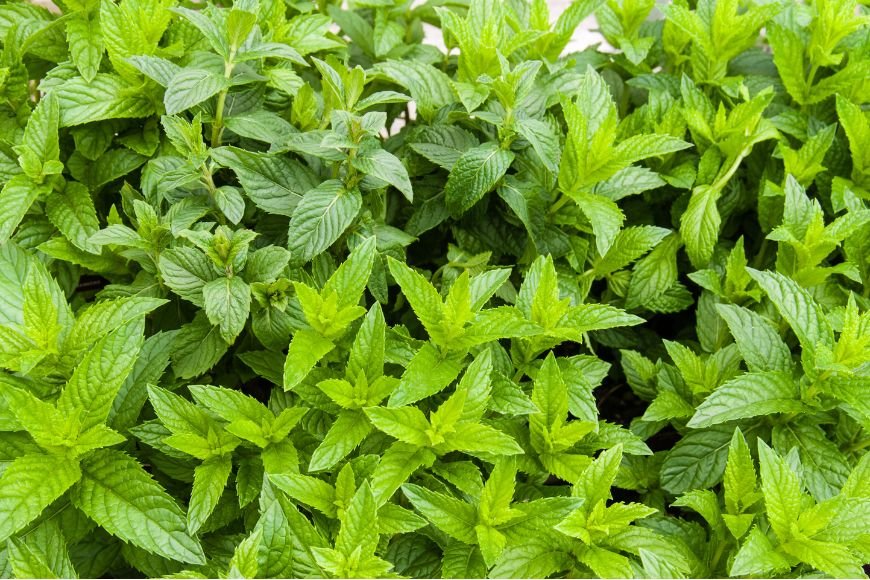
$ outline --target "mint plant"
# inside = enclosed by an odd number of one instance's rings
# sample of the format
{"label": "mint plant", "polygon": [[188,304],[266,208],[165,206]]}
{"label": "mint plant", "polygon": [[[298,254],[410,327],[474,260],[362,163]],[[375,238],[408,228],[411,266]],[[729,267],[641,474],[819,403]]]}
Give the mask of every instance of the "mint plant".
{"label": "mint plant", "polygon": [[[18,0],[0,5],[0,576],[229,578],[866,577],[870,560],[870,116],[870,12],[856,0],[730,1],[575,0],[555,18],[545,0],[444,2],[239,0],[193,4],[170,0],[57,0],[54,11]],[[567,52],[574,30],[591,15],[608,45]]]}

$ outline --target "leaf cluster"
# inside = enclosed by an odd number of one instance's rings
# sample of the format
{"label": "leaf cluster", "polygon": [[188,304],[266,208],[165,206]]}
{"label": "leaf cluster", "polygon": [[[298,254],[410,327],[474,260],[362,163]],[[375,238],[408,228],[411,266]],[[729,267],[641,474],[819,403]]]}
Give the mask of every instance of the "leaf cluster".
{"label": "leaf cluster", "polygon": [[[555,19],[544,0],[338,0],[296,1],[61,0],[55,13],[18,0],[0,5],[0,576],[225,578],[866,577],[870,541],[870,12],[855,0],[677,0],[659,8],[650,0],[575,0]],[[592,14],[608,47],[566,52],[574,30]],[[439,31],[441,46],[425,43],[427,28]]]}

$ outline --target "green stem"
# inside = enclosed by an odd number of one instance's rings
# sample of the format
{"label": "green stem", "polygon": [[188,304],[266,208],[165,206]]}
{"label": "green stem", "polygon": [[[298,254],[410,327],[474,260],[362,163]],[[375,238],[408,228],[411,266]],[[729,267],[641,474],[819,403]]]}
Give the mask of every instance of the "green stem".
{"label": "green stem", "polygon": [[[201,183],[205,186],[212,201],[214,204],[214,195],[217,189],[216,185],[214,182],[212,173],[208,164],[202,164],[202,174]],[[226,225],[226,219],[222,212],[216,210],[214,213],[220,225]]]}
{"label": "green stem", "polygon": [[720,177],[712,184],[711,188],[717,192],[721,192],[721,191],[737,170],[743,159],[751,152],[751,148],[744,148],[736,158],[726,173]]}
{"label": "green stem", "polygon": [[[221,143],[221,137],[223,129],[223,119],[226,100],[228,92],[228,88],[220,91],[217,102],[214,121],[212,125],[211,142],[211,147],[218,147]],[[225,78],[228,79],[231,77],[234,67],[233,59],[236,51],[234,47],[231,51],[228,61],[225,64]]]}
{"label": "green stem", "polygon": [[355,158],[358,150],[354,148],[349,151],[346,163],[345,185],[347,189],[351,189],[358,184],[362,177],[358,176],[358,172],[352,163]]}
{"label": "green stem", "polygon": [[762,241],[761,245],[758,252],[754,258],[752,262],[752,267],[758,269],[763,265],[769,245],[769,241],[766,236]]}
{"label": "green stem", "polygon": [[724,552],[725,548],[728,543],[725,539],[720,537],[718,542],[716,542],[717,544],[716,550],[711,561],[710,568],[710,572],[715,576],[716,569],[721,558]]}
{"label": "green stem", "polygon": [[555,203],[550,207],[549,212],[551,214],[555,214],[571,200],[571,198],[563,194],[562,193]]}
{"label": "green stem", "polygon": [[49,513],[47,509],[42,515],[42,518],[30,524],[21,530],[16,536],[21,539],[25,538],[35,531],[39,526],[39,525],[56,517],[57,517],[72,505],[68,499],[64,499],[58,504],[53,513]]}
{"label": "green stem", "polygon": [[212,124],[211,147],[219,147],[223,128],[223,115],[227,94],[227,90],[223,90],[219,95],[216,108],[216,113],[213,125]]}
{"label": "green stem", "polygon": [[869,447],[870,447],[870,438],[866,438],[856,442],[848,446],[845,450],[847,453],[852,452],[861,451]]}
{"label": "green stem", "polygon": [[812,399],[819,391],[821,387],[822,383],[828,379],[831,375],[832,371],[829,370],[825,371],[814,380],[807,389],[804,395],[803,399]]}
{"label": "green stem", "polygon": [[[811,67],[806,83],[806,92],[805,97],[808,97],[814,82],[815,77],[818,71],[820,65],[818,63],[814,63]],[[802,106],[802,112],[807,106]]]}

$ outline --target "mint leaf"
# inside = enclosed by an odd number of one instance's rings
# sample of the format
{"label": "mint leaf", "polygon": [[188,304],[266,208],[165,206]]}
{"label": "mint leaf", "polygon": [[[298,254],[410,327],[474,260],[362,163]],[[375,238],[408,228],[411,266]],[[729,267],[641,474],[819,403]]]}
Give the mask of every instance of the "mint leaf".
{"label": "mint leaf", "polygon": [[825,346],[829,348],[833,345],[833,334],[829,324],[820,307],[805,290],[801,288],[793,281],[781,274],[749,270],[749,274],[761,286],[781,315],[787,322],[799,339],[804,350],[811,357],[818,345]]}
{"label": "mint leaf", "polygon": [[455,215],[460,215],[469,209],[482,198],[485,194],[493,189],[498,181],[504,176],[514,159],[513,153],[504,150],[494,144],[485,144],[466,151],[456,162],[451,169],[449,177],[445,186],[445,201],[450,212]]}
{"label": "mint leaf", "polygon": [[[866,113],[867,13],[857,0],[675,2],[572,0],[557,10],[547,2],[479,0],[400,7],[387,0],[285,4],[259,1],[65,0],[51,10],[24,1],[0,6],[0,576],[33,577],[674,577],[861,577],[868,557],[870,414],[870,293],[870,121]],[[576,41],[594,28],[607,46]]]}
{"label": "mint leaf", "polygon": [[144,470],[134,459],[119,451],[99,450],[82,462],[82,479],[71,495],[71,500],[76,507],[112,534],[152,553],[191,564],[202,564],[205,560],[200,543],[188,534],[184,514],[175,502]]}
{"label": "mint leaf", "polygon": [[361,198],[358,190],[347,191],[338,181],[328,181],[307,192],[296,207],[291,218],[288,236],[289,244],[288,248],[296,261],[304,262],[308,261],[331,246],[353,221],[361,206]]}
{"label": "mint leaf", "polygon": [[141,318],[131,321],[98,341],[79,363],[63,390],[57,403],[59,411],[77,416],[83,430],[105,422],[108,417],[116,396],[134,365],[139,351],[143,343],[144,324]]}
{"label": "mint leaf", "polygon": [[76,460],[40,454],[18,456],[5,470],[0,478],[0,503],[3,507],[3,517],[0,521],[0,538],[7,539],[39,516],[47,507],[78,481],[82,473]]}
{"label": "mint leaf", "polygon": [[743,374],[719,386],[699,407],[687,425],[696,428],[706,427],[728,421],[775,413],[800,412],[803,408],[798,387],[794,382],[790,375],[777,372],[758,372]]}
{"label": "mint leaf", "polygon": [[356,156],[353,160],[353,166],[367,175],[373,176],[394,186],[406,197],[408,201],[413,201],[413,192],[407,171],[401,161],[394,155],[382,149],[374,149]]}
{"label": "mint leaf", "polygon": [[228,87],[228,80],[211,71],[200,69],[192,68],[190,69],[183,69],[175,73],[169,81],[164,98],[164,104],[167,114],[173,115],[186,110],[212,97],[222,90]]}
{"label": "mint leaf", "polygon": [[0,193],[0,205],[3,209],[3,218],[0,218],[0,242],[4,243],[10,238],[28,210],[42,192],[42,188],[23,175],[14,177],[5,183]]}
{"label": "mint leaf", "polygon": [[249,286],[238,276],[219,278],[206,283],[202,288],[204,309],[211,323],[220,327],[221,336],[228,343],[232,343],[244,327],[249,315],[251,298]]}

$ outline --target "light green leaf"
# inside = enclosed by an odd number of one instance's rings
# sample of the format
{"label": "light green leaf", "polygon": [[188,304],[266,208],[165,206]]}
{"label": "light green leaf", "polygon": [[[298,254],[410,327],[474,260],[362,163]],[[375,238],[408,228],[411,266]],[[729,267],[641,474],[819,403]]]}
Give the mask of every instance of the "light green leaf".
{"label": "light green leaf", "polygon": [[817,501],[825,500],[837,495],[846,482],[850,472],[850,463],[847,457],[836,443],[828,438],[827,433],[819,426],[810,421],[790,421],[790,422],[775,426],[772,435],[772,442],[775,448],[783,451],[797,449],[803,469],[803,480],[807,488]]}
{"label": "light green leaf", "polygon": [[66,22],[66,31],[72,59],[84,79],[89,82],[97,75],[104,50],[100,28],[99,15],[98,11],[89,12],[84,9],[70,14],[70,18]]}
{"label": "light green leaf", "polygon": [[49,94],[40,100],[28,119],[21,144],[17,149],[19,156],[18,160],[24,173],[36,181],[41,182],[44,176],[59,172],[57,167],[51,168],[48,164],[59,161],[59,137],[58,133],[59,119],[59,113],[57,100]]}
{"label": "light green leaf", "polygon": [[294,160],[279,156],[253,152],[233,147],[220,147],[210,151],[211,157],[221,165],[231,168],[236,174],[245,193],[258,207],[267,212],[291,217],[295,208],[305,193],[318,185],[316,178],[310,169]]}
{"label": "light green leaf", "polygon": [[147,398],[146,385],[157,383],[168,365],[173,347],[173,341],[177,331],[165,331],[153,334],[144,342],[132,371],[127,377],[115,398],[108,422],[109,426],[120,431],[130,428],[134,425]]}
{"label": "light green leaf", "polygon": [[849,141],[853,165],[853,178],[857,181],[864,176],[870,176],[870,152],[866,146],[870,138],[870,122],[861,107],[837,94],[836,105],[838,116]]}
{"label": "light green leaf", "polygon": [[495,455],[516,455],[524,453],[522,447],[510,436],[495,428],[488,425],[477,423],[461,422],[455,426],[454,432],[446,436],[446,445],[450,448],[473,454],[478,453],[485,453]]}
{"label": "light green leaf", "polygon": [[724,474],[724,486],[725,504],[729,513],[735,514],[740,512],[745,507],[752,505],[757,485],[757,476],[748,445],[740,429],[735,429],[729,448],[727,462]]}
{"label": "light green leaf", "polygon": [[300,474],[278,474],[270,476],[270,481],[279,489],[295,500],[312,507],[330,517],[336,517],[336,492],[334,487],[328,483],[316,477],[307,476]]}
{"label": "light green leaf", "polygon": [[238,418],[244,418],[258,423],[271,418],[271,413],[267,407],[254,398],[239,390],[205,385],[189,385],[188,389],[198,404],[205,407],[226,421],[230,422]]}
{"label": "light green leaf", "polygon": [[327,181],[306,193],[294,210],[290,223],[288,235],[288,249],[292,252],[294,261],[301,263],[307,262],[331,246],[355,219],[362,205],[362,198],[358,189],[346,190],[340,181]]}
{"label": "light green leaf", "polygon": [[87,187],[77,182],[69,181],[66,185],[63,192],[56,192],[48,196],[46,204],[46,214],[54,225],[63,233],[65,237],[77,247],[85,251],[98,254],[101,250],[89,239],[99,231],[99,221],[93,201]]}
{"label": "light green leaf", "polygon": [[803,349],[810,357],[814,356],[817,344],[831,349],[834,344],[833,331],[820,305],[816,303],[806,290],[800,287],[796,282],[777,272],[760,271],[752,269],[747,269],[749,274],[761,287],[768,296],[782,317],[787,321],[800,342]]}
{"label": "light green leaf", "polygon": [[603,304],[581,304],[570,309],[558,322],[557,331],[567,333],[579,342],[581,333],[625,326],[634,326],[644,323],[643,319],[618,308]]}
{"label": "light green leaf", "polygon": [[212,324],[220,327],[221,336],[228,343],[233,343],[238,335],[243,330],[250,311],[251,295],[249,286],[238,276],[219,278],[207,283],[202,287],[205,312]]}
{"label": "light green leaf", "polygon": [[527,140],[539,157],[547,169],[554,174],[558,173],[559,162],[561,153],[560,149],[559,138],[549,123],[534,119],[521,119],[516,122],[515,127],[518,133]]}
{"label": "light green leaf", "polygon": [[789,348],[768,321],[754,312],[736,305],[720,304],[715,307],[726,323],[749,370],[758,372],[766,370],[780,371],[788,373],[792,370],[793,364]]}
{"label": "light green leaf", "polygon": [[715,484],[722,477],[726,464],[729,445],[734,429],[726,425],[716,425],[707,429],[690,432],[681,439],[666,455],[661,468],[661,481],[664,489],[675,494],[680,494],[693,489],[706,488]]}
{"label": "light green leaf", "polygon": [[20,456],[9,464],[0,477],[0,542],[3,542],[36,518],[53,502],[82,477],[77,461],[67,457],[39,454]]}
{"label": "light green leaf", "polygon": [[386,324],[383,312],[380,304],[376,302],[368,311],[358,331],[348,357],[346,372],[348,379],[353,382],[362,374],[370,382],[382,375],[384,362],[386,342]]}
{"label": "light green leaf", "polygon": [[69,415],[78,416],[82,430],[104,423],[108,418],[115,398],[122,385],[133,368],[140,349],[144,341],[144,318],[135,318],[98,341],[79,363],[63,390],[57,404],[59,410]]}
{"label": "light green leaf", "polygon": [[415,509],[440,530],[452,537],[460,541],[471,544],[477,544],[477,539],[474,529],[477,522],[477,514],[475,508],[469,504],[443,494],[434,492],[420,486],[411,484],[407,484],[402,487],[403,492]]}
{"label": "light green leaf", "polygon": [[734,378],[717,387],[709,397],[698,407],[696,412],[687,425],[692,428],[702,428],[729,421],[777,413],[797,413],[803,409],[798,385],[789,374],[775,371],[745,373]]}
{"label": "light green leaf", "polygon": [[583,499],[587,510],[591,510],[595,505],[608,499],[610,495],[610,487],[612,486],[622,460],[623,454],[621,444],[602,452],[583,472],[581,477],[574,485],[573,495]]}
{"label": "light green leaf", "polygon": [[622,162],[630,164],[643,159],[665,155],[692,147],[691,144],[670,135],[658,134],[643,134],[630,137],[619,143],[614,150],[614,156]]}
{"label": "light green leaf", "polygon": [[356,448],[368,435],[371,431],[371,425],[363,412],[354,410],[345,410],[340,413],[323,440],[312,455],[308,470],[312,472],[326,470],[332,467]]}
{"label": "light green leaf", "polygon": [[219,278],[218,274],[206,256],[198,249],[181,246],[167,250],[161,254],[159,262],[159,271],[164,283],[179,296],[200,307],[204,305],[202,291],[205,284]]}
{"label": "light green leaf", "polygon": [[440,392],[456,379],[462,370],[462,356],[444,355],[432,343],[425,343],[407,365],[400,382],[391,395],[389,401],[389,406],[397,406],[411,404]]}
{"label": "light green leaf", "polygon": [[285,390],[291,390],[301,382],[321,359],[335,347],[334,343],[312,330],[304,329],[297,332],[292,338],[284,367],[283,378],[283,386]]}
{"label": "light green leaf", "polygon": [[731,576],[766,575],[789,571],[791,567],[785,557],[776,550],[771,542],[764,533],[757,527],[753,527],[734,559],[729,572]]}
{"label": "light green leaf", "polygon": [[678,236],[669,236],[660,243],[645,257],[640,260],[634,268],[626,297],[626,308],[634,308],[640,306],[646,306],[660,297],[677,282],[678,274],[676,255],[680,245]]}
{"label": "light green leaf", "polygon": [[77,574],[70,560],[64,535],[58,523],[53,520],[47,520],[21,538],[16,538],[8,543],[8,557],[14,576],[18,578],[76,578]]}
{"label": "light green leaf", "polygon": [[866,578],[863,568],[864,564],[862,557],[852,553],[847,547],[839,543],[827,542],[806,538],[795,538],[782,545],[782,550],[832,577],[841,578]]}
{"label": "light green leaf", "polygon": [[258,561],[257,556],[262,538],[262,528],[255,528],[248,537],[241,541],[236,547],[229,565],[228,578],[256,578],[258,569]]}
{"label": "light green leaf", "polygon": [[213,195],[213,198],[218,208],[231,223],[237,225],[241,221],[244,216],[245,208],[245,202],[238,189],[231,186],[223,186],[216,189]]}
{"label": "light green leaf", "polygon": [[232,462],[228,454],[208,459],[194,469],[194,480],[187,515],[187,526],[190,534],[196,534],[214,510],[218,503],[226,485],[232,469]]}
{"label": "light green leaf", "polygon": [[596,576],[603,578],[626,578],[632,575],[632,571],[629,559],[626,557],[613,551],[593,545],[585,549],[580,556],[580,560],[594,572]]}
{"label": "light green leaf", "polygon": [[52,91],[57,99],[60,111],[61,126],[74,126],[101,120],[121,118],[140,118],[152,115],[155,111],[149,95],[142,91],[140,86],[115,75],[99,72],[90,82],[79,76],[66,81]]}
{"label": "light green leaf", "polygon": [[360,553],[364,555],[373,555],[378,544],[378,535],[377,506],[369,482],[364,482],[357,490],[346,509],[341,520],[341,528],[335,542],[335,548],[349,558],[353,553]]}
{"label": "light green leaf", "polygon": [[788,92],[797,103],[804,104],[808,99],[809,88],[806,81],[804,51],[805,44],[798,33],[777,23],[771,23],[768,30],[769,41],[773,51],[773,60],[777,68],[783,84]]}
{"label": "light green leaf", "polygon": [[549,430],[561,424],[566,420],[568,411],[568,391],[557,362],[553,354],[549,353],[544,361],[535,378],[534,387],[532,394],[532,401],[541,413],[533,415],[533,421],[541,421],[544,427]]}
{"label": "light green leaf", "polygon": [[456,102],[450,83],[450,77],[433,65],[421,61],[407,60],[389,60],[375,63],[374,70],[378,75],[390,80],[407,89],[412,97],[419,104],[421,115],[426,119],[431,119],[435,111],[446,105]]}
{"label": "light green leaf", "polygon": [[173,115],[194,107],[229,87],[229,80],[211,71],[192,68],[190,69],[182,69],[173,76],[168,85],[164,97],[164,106],[168,115]]}
{"label": "light green leaf", "polygon": [[596,247],[600,255],[605,255],[613,243],[624,221],[624,215],[615,202],[599,194],[582,193],[572,193],[572,197],[591,223],[596,243]]}
{"label": "light green leaf", "polygon": [[767,517],[773,530],[780,541],[785,542],[792,538],[792,527],[800,515],[803,495],[799,478],[787,462],[763,442],[759,440],[758,447],[760,463],[761,486],[767,511]]}
{"label": "light green leaf", "polygon": [[0,244],[5,244],[12,235],[21,222],[28,210],[41,193],[48,192],[45,188],[34,183],[27,176],[17,175],[5,183],[0,193]]}
{"label": "light green leaf", "polygon": [[219,328],[211,325],[204,313],[199,313],[192,322],[182,326],[176,335],[172,354],[173,368],[175,373],[181,378],[191,378],[207,371],[217,363],[227,350],[227,344],[220,335]]}
{"label": "light green leaf", "polygon": [[370,479],[373,493],[378,506],[384,505],[391,497],[407,480],[417,469],[424,465],[430,465],[436,456],[429,450],[420,448],[400,442],[396,442],[388,448],[381,457],[379,462]]}
{"label": "light green leaf", "polygon": [[681,218],[680,232],[690,259],[696,268],[702,268],[706,266],[711,257],[718,238],[721,219],[717,206],[719,192],[708,186],[701,186],[692,192],[688,206]]}
{"label": "light green leaf", "polygon": [[597,261],[594,267],[596,274],[605,275],[620,270],[656,246],[670,234],[670,230],[653,226],[633,226],[622,229],[618,234],[608,252]]}
{"label": "light green leaf", "polygon": [[353,250],[324,285],[322,293],[324,295],[334,291],[338,298],[339,309],[358,305],[369,280],[377,253],[376,238],[372,236],[364,240],[358,245]]}
{"label": "light green leaf", "polygon": [[401,441],[415,446],[424,447],[432,444],[429,434],[431,427],[423,412],[413,406],[388,408],[380,407],[365,408],[365,413],[376,428]]}
{"label": "light green leaf", "polygon": [[150,78],[165,88],[176,73],[180,71],[181,67],[170,61],[160,57],[145,55],[138,55],[126,59],[126,62],[138,69],[141,73]]}
{"label": "light green leaf", "polygon": [[144,297],[130,297],[95,302],[77,312],[76,320],[64,343],[64,349],[73,352],[79,351],[89,346],[107,334],[124,325],[153,311],[168,302],[164,299]]}
{"label": "light green leaf", "polygon": [[147,551],[170,559],[192,564],[201,564],[206,561],[200,543],[188,533],[186,518],[182,510],[160,485],[156,483],[138,462],[122,452],[109,450],[97,450],[82,461],[82,481],[74,488],[71,497],[73,504],[110,533]]}
{"label": "light green leaf", "polygon": [[388,261],[389,269],[418,318],[430,335],[436,335],[444,317],[444,308],[442,300],[438,292],[427,279],[406,264],[390,257]]}
{"label": "light green leaf", "polygon": [[362,152],[357,156],[353,158],[352,163],[355,168],[367,175],[375,177],[392,185],[402,193],[409,202],[413,202],[413,191],[407,171],[399,158],[385,150],[378,148]]}
{"label": "light green leaf", "polygon": [[185,19],[197,29],[205,38],[216,52],[222,56],[228,56],[228,51],[229,47],[226,37],[208,15],[204,12],[187,8],[180,7],[176,7],[171,10]]}
{"label": "light green leaf", "polygon": [[500,179],[504,176],[514,159],[514,153],[500,148],[496,143],[486,143],[468,150],[458,159],[451,169],[444,191],[445,201],[450,212],[455,216],[463,214],[482,198],[486,193],[492,190]]}

